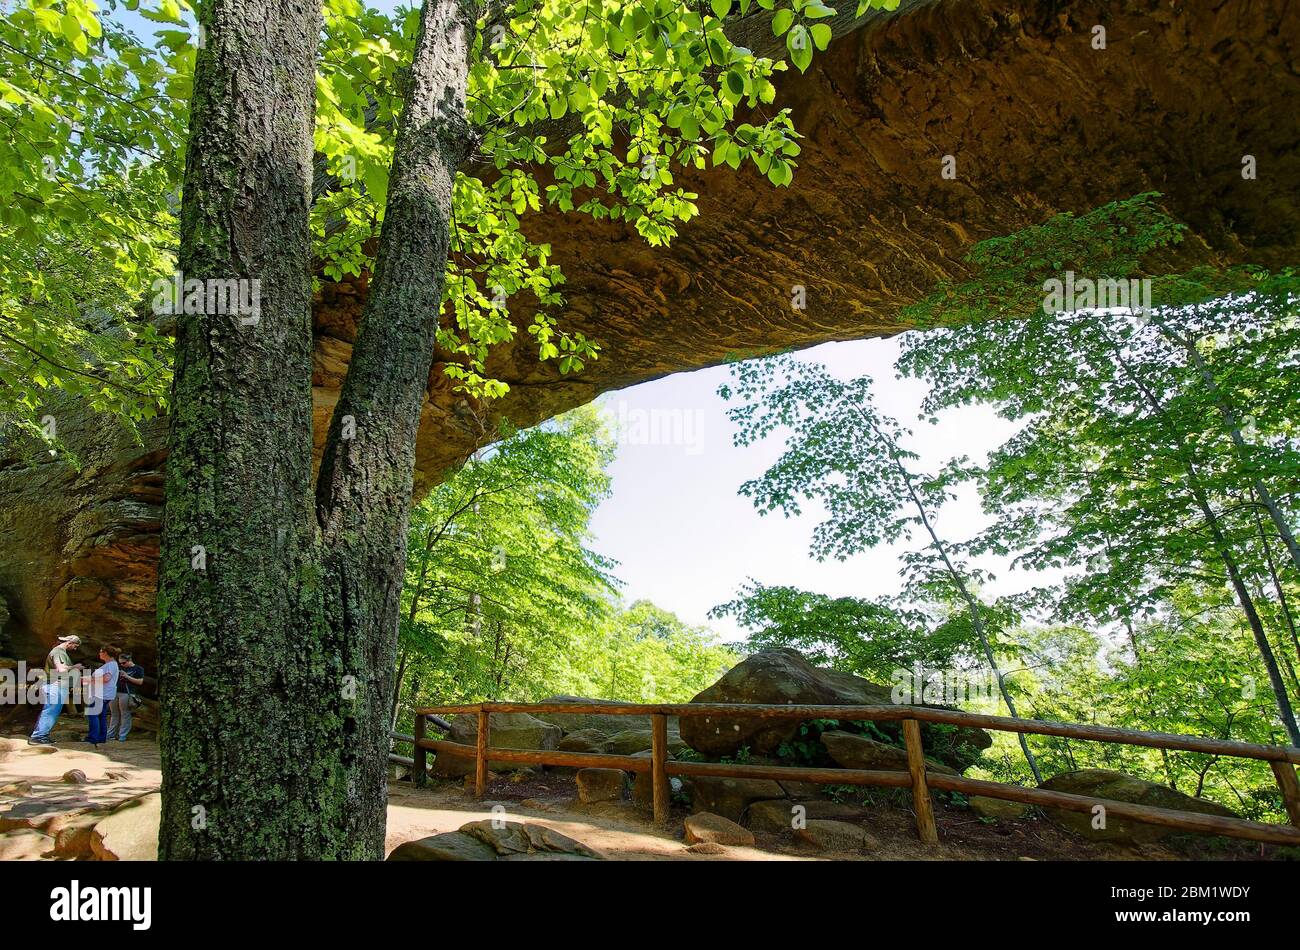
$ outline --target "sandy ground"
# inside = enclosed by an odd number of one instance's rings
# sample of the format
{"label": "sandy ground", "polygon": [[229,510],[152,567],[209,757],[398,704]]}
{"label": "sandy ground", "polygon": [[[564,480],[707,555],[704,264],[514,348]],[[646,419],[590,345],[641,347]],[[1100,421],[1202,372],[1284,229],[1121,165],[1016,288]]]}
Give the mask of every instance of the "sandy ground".
{"label": "sandy ground", "polygon": [[[28,746],[24,736],[10,736],[0,742],[4,747],[0,749],[0,815],[12,813],[15,805],[39,806],[62,811],[92,807],[110,807],[131,798],[158,790],[161,780],[159,751],[152,740],[143,738],[101,745],[97,750],[88,744],[76,742],[60,742],[54,746]],[[86,781],[80,784],[63,779],[71,771],[81,771]],[[4,791],[12,785],[30,786],[30,789]]]}
{"label": "sandy ground", "polygon": [[386,846],[390,852],[404,842],[457,829],[471,821],[495,818],[545,825],[596,850],[608,860],[820,860],[819,856],[776,854],[757,848],[728,846],[724,855],[692,854],[680,838],[680,823],[675,824],[678,836],[654,828],[631,802],[585,806],[570,802],[561,804],[529,799],[529,804],[505,799],[476,801],[456,785],[436,785],[420,791],[404,783],[390,787]]}
{"label": "sandy ground", "polygon": [[[74,731],[60,726],[53,746],[28,746],[24,735],[10,735],[0,741],[0,859],[35,859],[49,849],[49,839],[25,828],[6,827],[5,820],[24,820],[94,808],[106,808],[159,789],[161,778],[159,752],[152,738],[142,736],[102,745],[97,749],[76,740]],[[496,817],[543,824],[582,842],[612,860],[796,860],[797,856],[773,855],[755,848],[730,848],[725,856],[690,854],[681,840],[652,827],[632,804],[566,807],[558,802],[477,801],[456,785],[436,784],[420,791],[405,783],[393,783],[390,793],[387,845],[389,851],[407,841],[459,828],[468,822]],[[85,775],[85,784],[66,783],[62,777],[74,769]]]}

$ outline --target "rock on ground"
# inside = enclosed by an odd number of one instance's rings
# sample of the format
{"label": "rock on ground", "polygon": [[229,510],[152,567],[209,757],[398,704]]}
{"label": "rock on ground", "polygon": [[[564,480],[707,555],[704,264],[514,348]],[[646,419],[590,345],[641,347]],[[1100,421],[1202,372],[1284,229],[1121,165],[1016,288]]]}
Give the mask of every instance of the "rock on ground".
{"label": "rock on ground", "polygon": [[153,793],[125,803],[95,825],[91,834],[91,849],[97,859],[107,861],[151,861],[157,859],[159,830],[161,811],[161,794]]}
{"label": "rock on ground", "polygon": [[862,827],[842,821],[817,819],[807,820],[805,827],[794,830],[794,837],[800,843],[826,851],[839,852],[855,852],[879,848],[879,841]]}
{"label": "rock on ground", "polygon": [[459,831],[453,831],[403,843],[388,856],[387,861],[494,861],[498,856],[495,850],[481,840]]}
{"label": "rock on ground", "polygon": [[[793,649],[778,649],[757,652],[724,674],[721,679],[694,697],[692,702],[803,705],[891,705],[892,689],[837,670],[815,667]],[[764,755],[776,754],[781,745],[794,737],[800,720],[690,716],[681,719],[680,735],[690,747],[710,758],[733,755],[744,746],[752,753]],[[959,769],[970,765],[993,740],[984,730],[933,726],[922,723],[923,746],[933,758]],[[901,736],[900,724],[880,721],[876,727],[891,737]]]}
{"label": "rock on ground", "polygon": [[582,768],[576,773],[576,783],[579,801],[585,804],[600,802],[622,800],[626,781],[625,773],[620,769],[597,768]]}
{"label": "rock on ground", "polygon": [[1013,820],[1026,817],[1031,812],[1031,806],[1022,803],[982,796],[971,796],[968,802],[970,808],[979,818],[999,820]]}
{"label": "rock on ground", "polygon": [[40,860],[52,849],[53,841],[47,836],[33,829],[19,829],[0,836],[0,861]]}
{"label": "rock on ground", "polygon": [[701,812],[686,817],[684,821],[684,836],[687,844],[711,843],[721,845],[753,846],[755,842],[751,832],[732,821],[719,815],[706,812]]}
{"label": "rock on ground", "polygon": [[[833,729],[821,735],[821,741],[834,761],[841,767],[853,769],[896,771],[908,771],[908,760],[906,750],[863,736]],[[955,769],[927,757],[926,770],[952,775],[959,774]]]}
{"label": "rock on ground", "polygon": [[543,825],[487,819],[469,823],[458,830],[478,840],[494,850],[499,857],[505,858],[525,856],[578,858],[592,860],[602,859],[599,854],[580,842]]}
{"label": "rock on ground", "polygon": [[776,781],[765,779],[728,778],[709,776],[693,776],[687,784],[691,797],[693,813],[708,812],[722,816],[732,821],[740,822],[746,809],[751,802],[783,797],[783,790]]}
{"label": "rock on ground", "polygon": [[867,809],[847,803],[815,800],[801,802],[782,799],[754,802],[748,808],[745,819],[747,826],[754,832],[780,834],[791,832],[799,823],[812,819],[845,820],[861,818],[867,816]]}
{"label": "rock on ground", "polygon": [[96,813],[74,817],[47,826],[46,833],[53,836],[53,851],[59,857],[71,859],[92,859],[94,855],[94,827],[105,817]]}
{"label": "rock on ground", "polygon": [[727,848],[723,845],[710,841],[703,841],[686,847],[686,851],[691,854],[714,855],[721,855],[727,853]]}
{"label": "rock on ground", "polygon": [[[1041,788],[1100,799],[1109,799],[1155,807],[1228,817],[1237,817],[1234,812],[1212,801],[1187,795],[1164,786],[1114,771],[1098,769],[1086,769],[1059,774],[1045,781]],[[1057,824],[1090,840],[1126,843],[1149,843],[1180,833],[1175,829],[1107,816],[1104,828],[1093,828],[1094,814],[1047,807],[1047,815]]]}

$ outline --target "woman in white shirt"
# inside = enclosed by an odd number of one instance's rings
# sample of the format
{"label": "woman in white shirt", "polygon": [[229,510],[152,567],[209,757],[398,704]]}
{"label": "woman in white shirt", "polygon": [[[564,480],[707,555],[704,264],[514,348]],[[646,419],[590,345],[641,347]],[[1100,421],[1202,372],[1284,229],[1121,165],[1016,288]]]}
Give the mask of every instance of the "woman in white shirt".
{"label": "woman in white shirt", "polygon": [[120,651],[115,647],[108,644],[100,647],[99,658],[104,664],[92,673],[89,679],[90,696],[87,703],[86,710],[88,721],[88,734],[85,740],[96,747],[107,740],[108,724],[111,707],[116,697],[119,673],[118,657]]}

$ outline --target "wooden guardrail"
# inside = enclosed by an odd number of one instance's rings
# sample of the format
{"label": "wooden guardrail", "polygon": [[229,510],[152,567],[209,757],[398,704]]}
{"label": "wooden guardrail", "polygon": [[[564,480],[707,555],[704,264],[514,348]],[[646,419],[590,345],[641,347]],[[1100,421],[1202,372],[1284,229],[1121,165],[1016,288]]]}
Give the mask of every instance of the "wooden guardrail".
{"label": "wooden guardrail", "polygon": [[[1300,763],[1300,749],[1164,733],[1014,718],[913,705],[838,705],[523,703],[496,702],[417,708],[415,712],[413,779],[422,786],[427,777],[427,753],[475,758],[475,794],[481,798],[486,792],[488,760],[530,765],[609,768],[651,774],[655,822],[666,823],[670,811],[670,776],[701,776],[779,779],[813,783],[911,788],[918,833],[925,844],[939,841],[930,791],[936,789],[1086,813],[1102,804],[1107,815],[1188,831],[1300,846],[1300,785],[1295,766]],[[1273,770],[1291,825],[1273,824],[1160,808],[1133,803],[947,775],[926,769],[920,734],[921,722],[1070,738],[1267,761]],[[678,761],[668,758],[667,718],[699,716],[733,719],[833,719],[851,721],[901,721],[908,763],[908,772]],[[490,748],[490,714],[516,712],[649,716],[651,723],[652,755],[644,756]],[[477,716],[476,746],[428,738],[429,717],[452,714]]]}

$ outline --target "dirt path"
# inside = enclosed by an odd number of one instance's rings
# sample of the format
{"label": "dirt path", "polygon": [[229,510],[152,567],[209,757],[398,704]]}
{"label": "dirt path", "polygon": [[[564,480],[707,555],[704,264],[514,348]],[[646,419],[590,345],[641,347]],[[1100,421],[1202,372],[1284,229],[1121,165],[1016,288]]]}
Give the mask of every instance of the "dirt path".
{"label": "dirt path", "polygon": [[477,801],[455,785],[417,790],[406,784],[396,784],[390,787],[386,848],[390,852],[404,842],[458,829],[469,822],[492,818],[541,824],[579,841],[603,855],[608,860],[678,861],[683,860],[820,860],[819,856],[775,854],[756,847],[727,847],[725,855],[692,854],[680,838],[654,828],[631,802],[584,806],[573,803],[561,804],[530,799],[527,803],[502,799]]}
{"label": "dirt path", "polygon": [[[29,746],[21,734],[0,738],[0,860],[53,859],[54,834],[66,816],[104,811],[159,789],[161,780],[159,751],[153,739],[143,736],[94,748],[77,741],[73,732],[59,729],[53,746]],[[681,839],[653,828],[632,804],[584,806],[562,801],[476,801],[455,785],[435,785],[418,791],[406,783],[394,783],[390,789],[387,843],[388,852],[406,841],[457,829],[468,822],[496,817],[543,824],[584,843],[613,860],[808,860],[816,857],[772,854],[756,848],[729,848],[726,855],[690,854]],[[66,782],[62,777],[75,770],[85,775],[85,783]],[[560,794],[572,794],[572,779],[560,783]]]}

